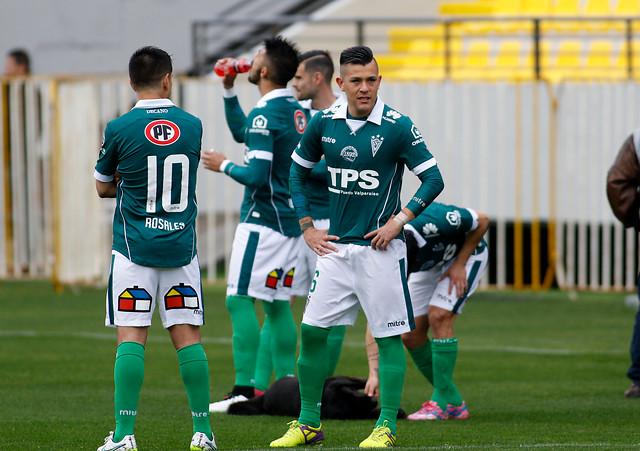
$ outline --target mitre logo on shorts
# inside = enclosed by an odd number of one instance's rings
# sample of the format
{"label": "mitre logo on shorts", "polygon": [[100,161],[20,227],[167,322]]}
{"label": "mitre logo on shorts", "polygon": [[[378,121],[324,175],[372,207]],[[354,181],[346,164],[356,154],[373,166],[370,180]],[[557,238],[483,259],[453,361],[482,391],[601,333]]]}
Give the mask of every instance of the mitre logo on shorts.
{"label": "mitre logo on shorts", "polygon": [[192,287],[181,283],[180,285],[172,287],[164,296],[165,308],[166,310],[175,309],[199,309],[198,293]]}
{"label": "mitre logo on shorts", "polygon": [[354,162],[358,156],[358,152],[355,148],[351,146],[347,146],[341,150],[340,155],[342,157],[347,161],[352,162]]}
{"label": "mitre logo on shorts", "polygon": [[294,114],[294,120],[296,128],[299,133],[303,133],[306,128],[307,124],[307,120],[305,115],[302,111],[298,110],[296,110]]}
{"label": "mitre logo on shorts", "polygon": [[152,298],[148,292],[143,288],[139,288],[138,286],[133,286],[135,287],[126,289],[118,296],[118,310],[126,312],[142,312],[146,313],[151,311]]}
{"label": "mitre logo on shorts", "polygon": [[178,140],[180,136],[180,128],[174,123],[167,120],[156,120],[149,123],[145,128],[145,137],[151,142],[156,145],[164,146],[172,144]]}

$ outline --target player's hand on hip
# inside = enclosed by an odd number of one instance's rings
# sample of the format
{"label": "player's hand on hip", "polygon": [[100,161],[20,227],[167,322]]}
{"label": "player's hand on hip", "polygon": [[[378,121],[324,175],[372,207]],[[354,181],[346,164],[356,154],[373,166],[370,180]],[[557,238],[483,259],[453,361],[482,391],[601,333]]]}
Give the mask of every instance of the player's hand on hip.
{"label": "player's hand on hip", "polygon": [[467,276],[466,272],[465,265],[460,262],[456,260],[452,264],[445,272],[439,280],[443,280],[449,277],[449,287],[448,294],[452,294],[453,287],[455,286],[457,298],[460,298],[464,296],[468,289],[468,285]]}
{"label": "player's hand on hip", "polygon": [[385,250],[391,241],[398,236],[402,229],[402,226],[397,222],[391,219],[385,224],[385,225],[369,233],[364,236],[365,239],[371,239],[371,245],[374,250]]}
{"label": "player's hand on hip", "polygon": [[220,173],[221,163],[226,159],[224,155],[219,151],[210,150],[206,150],[202,153],[202,157],[201,157],[203,165],[206,169],[212,170]]}
{"label": "player's hand on hip", "polygon": [[303,232],[303,236],[307,245],[317,254],[321,256],[334,252],[338,252],[337,248],[330,243],[336,240],[340,237],[333,235],[327,235],[328,230],[321,230],[310,227]]}

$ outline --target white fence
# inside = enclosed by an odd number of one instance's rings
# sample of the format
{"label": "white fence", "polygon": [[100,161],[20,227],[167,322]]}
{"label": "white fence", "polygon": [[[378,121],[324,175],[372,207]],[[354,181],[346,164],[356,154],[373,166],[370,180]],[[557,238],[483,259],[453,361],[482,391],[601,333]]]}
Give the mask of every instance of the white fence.
{"label": "white fence", "polygon": [[[459,83],[405,84],[384,82],[380,95],[389,105],[410,116],[421,130],[444,175],[445,190],[438,200],[484,211],[491,217],[491,268],[484,282],[497,287],[538,288],[555,284],[568,289],[633,289],[638,268],[636,233],[622,228],[611,214],[605,195],[605,175],[622,142],[640,123],[640,85],[633,83],[569,83],[553,86],[542,83]],[[136,101],[126,79],[111,79],[36,79],[0,84],[0,140],[2,147],[0,178],[0,278],[49,277],[60,283],[88,283],[107,280],[114,202],[96,197],[93,170],[106,122],[128,110]],[[243,190],[241,186],[223,175],[201,170],[198,185],[199,219],[198,226],[200,259],[208,281],[224,277]],[[221,84],[217,79],[177,79],[174,84],[174,102],[202,119],[204,127],[203,148],[217,148],[239,163],[243,148],[233,141],[225,123]],[[247,112],[259,97],[256,87],[240,82],[236,89]],[[403,194],[408,197],[417,187],[417,179],[408,173]]]}

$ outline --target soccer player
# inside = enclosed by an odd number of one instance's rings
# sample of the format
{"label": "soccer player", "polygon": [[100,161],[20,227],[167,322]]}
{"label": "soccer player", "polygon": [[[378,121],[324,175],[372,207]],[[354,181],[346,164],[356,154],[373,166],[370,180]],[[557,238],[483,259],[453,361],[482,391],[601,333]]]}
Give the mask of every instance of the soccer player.
{"label": "soccer player", "polygon": [[[408,420],[467,419],[469,414],[466,406],[452,378],[457,356],[458,342],[453,329],[453,325],[469,297],[476,289],[486,269],[488,260],[488,249],[483,238],[489,226],[489,218],[485,213],[468,208],[463,208],[434,202],[417,217],[405,226],[408,254],[409,277],[408,282],[415,318],[415,329],[402,335],[402,339],[417,367],[433,387],[431,399],[416,412],[408,416]],[[430,328],[433,339],[427,337]],[[370,376],[376,377],[375,371],[370,371]]]}
{"label": "soccer player", "polygon": [[254,307],[255,298],[262,300],[266,316],[264,325],[270,329],[270,348],[276,378],[295,375],[295,356],[297,345],[297,329],[289,306],[290,290],[301,239],[296,214],[291,202],[288,183],[292,149],[297,145],[307,125],[308,115],[300,106],[286,86],[297,70],[299,54],[294,44],[279,36],[265,39],[264,46],[256,55],[248,76],[250,82],[256,84],[262,96],[253,110],[245,118],[233,89],[235,75],[226,74],[222,81],[225,88],[225,111],[228,125],[236,141],[245,143],[245,167],[230,162],[220,151],[208,151],[203,154],[204,167],[211,170],[223,172],[246,187],[241,210],[241,218],[234,237],[229,270],[226,305],[230,314],[233,328],[233,349],[236,378],[232,392],[223,400],[210,405],[210,412],[225,412],[232,403],[254,397],[256,362],[260,338],[260,329]]}
{"label": "soccer player", "polygon": [[[420,213],[442,191],[444,184],[434,158],[428,150],[419,131],[409,118],[385,105],[377,95],[381,80],[372,51],[366,45],[345,49],[340,55],[340,76],[336,81],[348,100],[336,109],[321,112],[314,116],[293,155],[290,179],[290,189],[305,241],[319,256],[301,326],[301,349],[297,364],[301,398],[301,412],[284,436],[270,443],[273,448],[322,443],[324,434],[320,421],[320,406],[323,386],[328,373],[327,338],[332,326],[353,325],[361,306],[380,349],[380,416],[372,433],[360,443],[360,447],[386,447],[395,445],[396,421],[407,363],[400,335],[413,329],[413,318],[405,274],[406,248],[402,231],[403,225]],[[310,171],[324,155],[328,167],[330,199],[330,228],[328,232],[314,228],[308,205],[306,180]],[[402,177],[405,165],[419,177],[422,183],[410,202],[401,210],[400,197]]]}
{"label": "soccer player", "polygon": [[157,304],[163,325],[167,329],[177,352],[180,369],[192,414],[194,432],[190,446],[191,450],[215,450],[216,446],[209,422],[209,372],[207,359],[201,343],[200,327],[204,322],[200,272],[197,254],[195,224],[197,211],[195,195],[196,177],[201,148],[202,126],[200,120],[177,107],[169,100],[172,86],[172,64],[170,56],[163,50],[153,47],[142,47],[132,55],[129,62],[130,83],[137,95],[137,102],[131,111],[107,124],[100,154],[95,168],[96,188],[100,197],[117,197],[113,223],[113,246],[106,309],[106,326],[117,327],[117,352],[114,371],[116,428],[97,451],[137,450],[134,431],[139,395],[144,376],[145,345],[154,310]]}

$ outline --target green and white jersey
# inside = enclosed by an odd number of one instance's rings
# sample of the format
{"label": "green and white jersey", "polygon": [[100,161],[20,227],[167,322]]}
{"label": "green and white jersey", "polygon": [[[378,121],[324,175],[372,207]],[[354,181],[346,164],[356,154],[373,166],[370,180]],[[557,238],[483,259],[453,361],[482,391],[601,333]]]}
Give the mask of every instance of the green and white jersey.
{"label": "green and white jersey", "polygon": [[274,89],[262,97],[246,118],[244,138],[245,147],[244,162],[246,166],[237,166],[230,162],[223,165],[222,170],[237,181],[245,185],[245,193],[241,208],[241,222],[256,224],[268,227],[286,236],[293,237],[301,235],[296,213],[292,203],[289,188],[289,172],[291,164],[291,153],[299,141],[307,126],[309,117],[307,112],[299,105],[288,88]]}
{"label": "green and white jersey", "polygon": [[[401,209],[400,200],[403,173],[405,165],[418,176],[436,165],[436,161],[428,150],[419,131],[409,118],[386,106],[379,97],[366,121],[349,119],[347,115],[347,103],[323,111],[313,117],[292,157],[297,164],[305,168],[313,168],[324,154],[327,164],[331,223],[329,234],[340,236],[339,243],[370,244],[370,240],[365,240],[364,235],[382,226]],[[426,205],[418,207],[418,214]]]}
{"label": "green and white jersey", "polygon": [[[416,259],[415,271],[425,271],[437,267],[441,267],[456,257],[460,251],[466,239],[468,233],[478,228],[478,215],[474,210],[433,202],[418,216],[406,225],[405,229],[409,230],[414,234],[419,248]],[[486,242],[482,239],[473,254],[481,253],[486,246]]]}
{"label": "green and white jersey", "polygon": [[121,177],[117,187],[116,207],[113,223],[113,248],[136,264],[154,267],[180,267],[188,264],[197,253],[195,223],[197,208],[195,192],[197,171],[201,149],[202,125],[200,120],[177,107],[169,99],[139,100],[132,110],[107,124],[100,153],[94,175],[97,180],[104,182],[112,181],[117,170]]}

